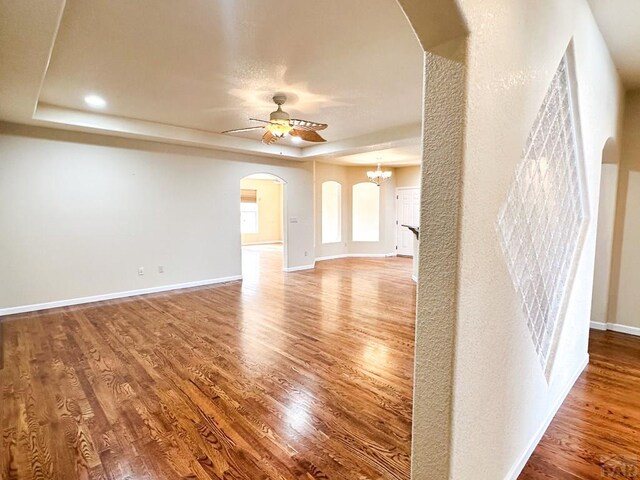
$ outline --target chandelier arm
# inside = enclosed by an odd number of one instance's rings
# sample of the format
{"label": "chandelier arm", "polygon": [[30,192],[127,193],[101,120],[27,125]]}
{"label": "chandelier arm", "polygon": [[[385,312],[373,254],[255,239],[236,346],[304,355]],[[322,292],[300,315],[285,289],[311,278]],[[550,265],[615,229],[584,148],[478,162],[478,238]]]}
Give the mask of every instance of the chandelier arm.
{"label": "chandelier arm", "polygon": [[392,176],[392,171],[383,171],[380,163],[378,163],[375,171],[367,171],[367,176],[369,181],[379,186],[383,183],[389,180]]}

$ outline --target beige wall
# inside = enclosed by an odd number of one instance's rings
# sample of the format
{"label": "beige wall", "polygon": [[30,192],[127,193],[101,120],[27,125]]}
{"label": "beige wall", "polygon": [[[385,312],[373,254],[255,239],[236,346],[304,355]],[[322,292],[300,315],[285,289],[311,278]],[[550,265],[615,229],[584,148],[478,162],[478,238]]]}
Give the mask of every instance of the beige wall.
{"label": "beige wall", "polygon": [[[597,204],[603,146],[608,138],[617,136],[621,83],[586,0],[458,0],[470,34],[467,39],[434,48],[446,58],[427,55],[422,210],[421,228],[425,233],[420,249],[414,413],[413,476],[416,480],[436,478],[487,480],[515,478],[562,400],[586,363],[595,250]],[[565,319],[549,381],[540,365],[496,233],[497,214],[505,200],[525,141],[560,60],[572,40],[574,45],[581,133],[590,219],[567,300]],[[440,12],[428,3],[403,0],[416,32],[426,32]]]}
{"label": "beige wall", "polygon": [[394,169],[394,174],[396,178],[396,187],[415,187],[419,188],[421,184],[420,171],[420,166],[410,166],[408,167],[400,167]]}
{"label": "beige wall", "polygon": [[241,240],[243,245],[248,244],[282,242],[282,226],[283,208],[282,199],[283,185],[273,180],[269,180],[246,178],[241,180],[240,189],[249,189],[257,191],[258,214],[258,233],[254,234],[241,234]]}
{"label": "beige wall", "polygon": [[[313,264],[313,166],[311,162],[292,162],[228,153],[7,124],[0,124],[0,258],[0,309],[241,275],[240,226],[240,179],[254,173],[272,173],[287,182],[288,217],[295,217],[296,222],[287,224],[287,255],[285,262],[288,268]],[[145,275],[138,276],[139,266],[145,266]],[[164,274],[157,271],[160,265],[164,266]]]}
{"label": "beige wall", "polygon": [[[358,255],[382,255],[395,253],[395,175],[380,187],[380,236],[378,242],[352,242],[352,188],[355,184],[367,181],[366,173],[371,167],[353,167],[316,162],[315,171],[315,186],[316,252],[318,258],[349,254]],[[338,243],[322,244],[321,205],[321,184],[326,181],[335,181],[341,184],[342,188],[342,241]]]}
{"label": "beige wall", "polygon": [[640,90],[627,93],[625,104],[625,109],[619,178],[611,283],[611,300],[609,321],[616,324],[635,328],[638,335],[640,327],[640,296],[637,289],[640,284],[640,121]]}
{"label": "beige wall", "polygon": [[615,219],[618,177],[618,163],[603,163],[600,182],[600,193],[597,217],[597,227],[593,293],[591,312],[591,321],[601,323],[607,323],[611,270],[614,224]]}

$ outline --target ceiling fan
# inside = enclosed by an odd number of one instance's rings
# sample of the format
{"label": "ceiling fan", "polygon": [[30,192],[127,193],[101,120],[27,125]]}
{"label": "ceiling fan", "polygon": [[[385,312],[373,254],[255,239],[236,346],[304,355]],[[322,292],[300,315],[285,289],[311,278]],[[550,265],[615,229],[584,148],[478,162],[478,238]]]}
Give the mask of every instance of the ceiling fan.
{"label": "ceiling fan", "polygon": [[317,131],[326,129],[328,125],[305,120],[291,119],[287,112],[282,110],[281,106],[286,102],[287,98],[285,94],[275,94],[272,99],[278,107],[275,111],[271,112],[269,121],[252,118],[249,120],[266,124],[267,125],[263,125],[222,131],[223,134],[227,134],[243,132],[262,129],[266,130],[262,138],[264,144],[271,145],[288,134],[309,142],[325,142],[326,140],[319,135]]}

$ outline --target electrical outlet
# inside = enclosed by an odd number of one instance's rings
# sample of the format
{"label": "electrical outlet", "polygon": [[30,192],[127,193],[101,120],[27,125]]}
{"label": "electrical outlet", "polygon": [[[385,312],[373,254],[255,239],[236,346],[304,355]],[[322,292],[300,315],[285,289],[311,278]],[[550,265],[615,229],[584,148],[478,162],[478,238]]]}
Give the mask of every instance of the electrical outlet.
{"label": "electrical outlet", "polygon": [[164,266],[160,265],[159,267],[158,265],[158,273],[162,274],[163,272],[164,274]]}
{"label": "electrical outlet", "polygon": [[144,275],[144,267],[142,266],[141,265],[138,269],[138,275],[140,276]]}

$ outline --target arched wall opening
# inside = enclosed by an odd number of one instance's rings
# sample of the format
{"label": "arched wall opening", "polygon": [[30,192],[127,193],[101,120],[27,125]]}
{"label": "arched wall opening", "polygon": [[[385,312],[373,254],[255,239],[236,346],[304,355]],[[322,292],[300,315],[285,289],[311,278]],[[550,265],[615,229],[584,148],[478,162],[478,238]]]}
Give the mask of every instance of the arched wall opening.
{"label": "arched wall opening", "polygon": [[591,315],[592,326],[596,328],[605,329],[610,319],[609,315],[617,297],[617,283],[612,279],[617,278],[612,268],[614,264],[619,263],[615,261],[614,240],[614,233],[616,218],[616,210],[618,190],[619,166],[619,155],[616,143],[613,138],[609,138],[603,146],[597,221],[596,247]]}
{"label": "arched wall opening", "polygon": [[287,270],[287,258],[288,232],[286,219],[287,203],[286,187],[287,183],[280,177],[272,173],[261,172],[249,174],[240,179],[240,242],[242,273],[243,279],[257,279],[261,270]]}
{"label": "arched wall opening", "polygon": [[640,158],[640,144],[637,133],[640,126],[640,91],[626,92],[624,100],[624,114],[622,125],[621,139],[618,144],[619,150],[619,160],[616,208],[614,225],[607,319],[607,329],[615,330],[636,335],[640,335],[640,304],[637,293],[638,275],[640,263],[640,223],[638,219],[640,215]]}

